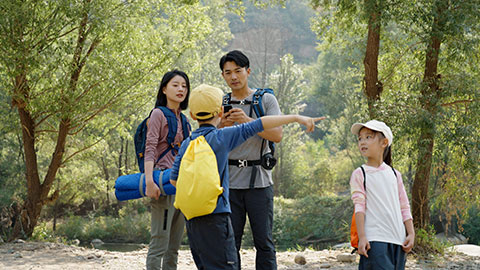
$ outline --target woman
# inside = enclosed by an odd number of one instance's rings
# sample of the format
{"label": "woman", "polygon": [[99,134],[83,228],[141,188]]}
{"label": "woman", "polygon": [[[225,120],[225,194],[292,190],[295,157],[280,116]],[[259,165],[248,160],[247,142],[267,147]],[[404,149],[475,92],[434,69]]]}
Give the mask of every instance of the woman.
{"label": "woman", "polygon": [[[188,77],[184,72],[177,70],[173,70],[165,74],[162,79],[157,96],[156,105],[151,114],[147,129],[144,164],[145,169],[146,189],[146,195],[151,198],[151,238],[146,262],[148,270],[153,269],[177,269],[178,251],[182,239],[184,228],[184,217],[179,210],[175,209],[173,205],[175,199],[174,195],[161,196],[161,190],[153,181],[153,170],[159,169],[161,170],[169,168],[172,166],[178,147],[181,143],[188,135],[190,130],[183,131],[188,126],[186,118],[181,114],[181,110],[185,110],[188,106],[188,99],[190,92],[190,85]],[[167,143],[168,127],[168,119],[164,112],[175,115],[177,122],[177,133],[176,133],[173,146]],[[185,123],[182,124],[182,118]]]}

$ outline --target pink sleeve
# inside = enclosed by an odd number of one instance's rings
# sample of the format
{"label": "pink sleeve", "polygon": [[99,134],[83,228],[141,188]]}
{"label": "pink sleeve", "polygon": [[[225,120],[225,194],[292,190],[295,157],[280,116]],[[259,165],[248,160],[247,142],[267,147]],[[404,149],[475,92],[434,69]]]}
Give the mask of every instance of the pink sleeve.
{"label": "pink sleeve", "polygon": [[157,149],[158,144],[161,133],[161,128],[165,123],[167,121],[163,113],[160,109],[154,109],[152,112],[147,125],[147,131],[145,147],[145,156],[144,161],[151,161],[156,162],[155,152]]}
{"label": "pink sleeve", "polygon": [[399,171],[395,170],[397,175],[397,180],[399,196],[400,204],[401,208],[402,218],[404,222],[407,220],[412,219],[411,211],[409,202],[408,198],[403,182],[401,173]]}
{"label": "pink sleeve", "polygon": [[366,191],[365,193],[363,174],[360,168],[355,169],[352,174],[350,179],[351,197],[354,204],[355,209],[355,213],[360,212],[365,213],[366,205],[365,201],[366,195]]}

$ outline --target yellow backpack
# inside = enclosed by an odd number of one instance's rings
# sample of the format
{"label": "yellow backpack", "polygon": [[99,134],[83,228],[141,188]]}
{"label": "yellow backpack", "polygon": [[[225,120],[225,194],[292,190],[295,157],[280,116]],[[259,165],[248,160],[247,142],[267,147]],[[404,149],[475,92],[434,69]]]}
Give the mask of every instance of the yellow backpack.
{"label": "yellow backpack", "polygon": [[192,218],[209,214],[215,210],[217,204],[218,196],[223,193],[220,177],[218,171],[217,162],[215,154],[203,136],[200,136],[195,139],[191,140],[182,158],[180,165],[178,177],[176,185],[176,194],[174,206],[182,212],[189,221]]}

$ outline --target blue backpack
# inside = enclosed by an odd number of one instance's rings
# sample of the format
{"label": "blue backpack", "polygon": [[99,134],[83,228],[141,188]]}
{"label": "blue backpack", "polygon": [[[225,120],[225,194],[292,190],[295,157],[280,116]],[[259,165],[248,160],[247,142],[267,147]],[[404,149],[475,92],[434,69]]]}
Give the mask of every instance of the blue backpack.
{"label": "blue backpack", "polygon": [[[169,146],[159,157],[154,164],[154,167],[170,150],[174,155],[178,152],[179,146],[178,144],[174,144],[174,140],[177,132],[177,119],[175,113],[166,107],[161,106],[155,107],[162,111],[167,120],[168,128],[167,142]],[[153,110],[152,110],[147,118],[142,121],[135,132],[134,139],[135,150],[138,164],[140,172],[144,174],[144,162],[145,150],[146,138],[148,123],[150,117]],[[184,114],[180,113],[183,132],[183,139],[188,138],[190,131],[191,127],[186,118]]]}

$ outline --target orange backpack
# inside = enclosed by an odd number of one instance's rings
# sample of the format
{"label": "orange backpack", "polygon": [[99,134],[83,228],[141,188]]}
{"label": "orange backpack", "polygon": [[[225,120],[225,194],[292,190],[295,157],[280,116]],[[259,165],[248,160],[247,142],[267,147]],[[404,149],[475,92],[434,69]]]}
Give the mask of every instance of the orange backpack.
{"label": "orange backpack", "polygon": [[[350,230],[350,240],[351,246],[355,249],[350,253],[354,254],[353,253],[358,250],[358,244],[359,240],[358,235],[356,224],[355,215],[355,209],[354,212],[352,216],[352,218]],[[366,174],[364,168],[361,166],[360,165],[364,179],[363,185],[365,190],[365,195],[366,193]],[[393,172],[395,176],[396,178],[397,176],[397,175],[393,167],[392,168]]]}
{"label": "orange backpack", "polygon": [[[352,251],[352,255],[358,248],[358,244],[359,240],[358,235],[355,218],[355,209],[352,216],[350,231],[350,240],[351,246],[355,249]],[[364,168],[361,166],[360,165],[364,179],[363,185],[366,193],[366,174]]]}

